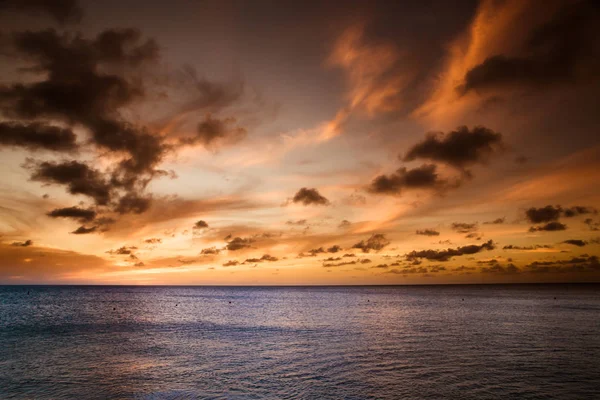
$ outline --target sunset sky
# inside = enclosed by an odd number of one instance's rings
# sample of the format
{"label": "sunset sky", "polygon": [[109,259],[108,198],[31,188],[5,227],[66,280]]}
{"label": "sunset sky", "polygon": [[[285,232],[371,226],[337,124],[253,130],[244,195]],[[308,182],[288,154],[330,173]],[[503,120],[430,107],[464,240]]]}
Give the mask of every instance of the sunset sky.
{"label": "sunset sky", "polygon": [[600,8],[595,1],[479,1],[348,1],[344,2],[238,1],[75,1],[5,0],[0,5],[0,283],[243,285],[358,284],[408,284],[600,281],[600,96]]}

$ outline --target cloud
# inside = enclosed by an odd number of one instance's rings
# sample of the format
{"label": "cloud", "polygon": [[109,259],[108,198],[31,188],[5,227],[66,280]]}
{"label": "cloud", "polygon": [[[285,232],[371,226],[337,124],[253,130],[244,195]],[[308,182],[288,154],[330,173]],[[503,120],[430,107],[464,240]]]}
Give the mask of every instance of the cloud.
{"label": "cloud", "polygon": [[487,128],[482,126],[477,126],[471,129],[465,126],[461,126],[455,130],[447,133],[435,132],[429,133],[424,140],[410,148],[403,158],[404,161],[413,161],[417,159],[426,159],[445,163],[461,169],[474,164],[485,164],[492,155],[503,150],[504,146],[502,135]]}
{"label": "cloud", "polygon": [[562,242],[562,243],[576,246],[581,247],[585,246],[587,243],[588,242],[578,239],[570,239]]}
{"label": "cloud", "polygon": [[481,273],[488,274],[501,274],[499,275],[515,274],[520,272],[520,269],[512,263],[510,263],[505,266],[499,264],[497,260],[494,259],[490,264],[490,266],[481,268]]}
{"label": "cloud", "polygon": [[249,248],[254,241],[254,240],[250,238],[246,238],[236,237],[229,241],[225,247],[225,249],[226,249],[230,251],[236,251],[245,248]]}
{"label": "cloud", "polygon": [[506,245],[502,248],[505,250],[527,250],[548,249],[552,249],[553,247],[549,245],[543,245],[535,244],[537,245],[527,246],[510,245]]}
{"label": "cloud", "polygon": [[12,246],[23,247],[28,247],[34,244],[32,240],[27,240],[23,242],[14,242],[11,244]]}
{"label": "cloud", "polygon": [[567,260],[543,261],[535,261],[525,266],[533,273],[564,273],[587,272],[600,272],[600,263],[597,256],[583,256],[581,257],[577,257]]}
{"label": "cloud", "polygon": [[196,131],[194,136],[181,138],[181,143],[187,145],[195,145],[200,144],[208,148],[214,147],[220,144],[232,144],[240,141],[247,135],[247,131],[244,128],[233,126],[236,122],[235,118],[218,119],[213,117],[211,114],[206,114],[204,120],[198,124]]}
{"label": "cloud", "polygon": [[28,124],[9,122],[0,122],[0,146],[21,147],[31,151],[44,150],[60,152],[73,152],[78,149],[75,133],[69,128],[64,128],[37,122]]}
{"label": "cloud", "polygon": [[144,243],[151,244],[158,244],[162,243],[162,239],[158,238],[149,238],[144,240]]}
{"label": "cloud", "polygon": [[239,261],[235,260],[231,260],[226,262],[225,263],[221,265],[223,265],[223,267],[236,266],[239,264]]}
{"label": "cloud", "polygon": [[119,199],[114,210],[120,214],[128,214],[130,213],[139,214],[143,213],[148,210],[151,204],[152,198],[151,196],[143,196],[139,194],[134,192],[130,192],[123,196]]}
{"label": "cloud", "polygon": [[286,225],[291,225],[304,226],[307,224],[307,220],[306,219],[303,219],[294,221],[290,220],[286,221]]}
{"label": "cloud", "polygon": [[529,222],[534,223],[540,223],[553,221],[557,221],[561,215],[563,209],[559,206],[548,205],[541,208],[537,208],[533,207],[526,210],[525,215]]}
{"label": "cloud", "polygon": [[97,226],[93,226],[88,228],[84,226],[80,226],[80,227],[76,229],[77,230],[71,232],[71,234],[81,235],[82,234],[88,234],[96,232],[97,228]]}
{"label": "cloud", "polygon": [[208,223],[203,220],[199,220],[194,224],[193,229],[202,229],[207,228],[209,227]]}
{"label": "cloud", "polygon": [[31,14],[46,14],[54,19],[61,24],[74,23],[78,22],[82,19],[83,11],[80,6],[78,0],[4,0],[0,2],[0,10],[5,9],[18,11]]}
{"label": "cloud", "polygon": [[266,261],[269,262],[274,262],[278,261],[278,258],[270,255],[268,254],[264,254],[262,257],[258,258],[250,258],[245,260],[244,263],[258,263]]}
{"label": "cloud", "polygon": [[362,240],[351,247],[353,248],[360,249],[366,253],[370,252],[372,250],[379,251],[391,243],[388,241],[384,234],[373,234],[370,238],[366,240]]}
{"label": "cloud", "polygon": [[504,224],[505,222],[505,217],[501,217],[503,218],[498,218],[494,220],[490,221],[486,221],[482,223],[484,224]]}
{"label": "cloud", "polygon": [[530,227],[529,232],[548,231],[559,231],[566,230],[567,226],[566,225],[556,221],[554,221],[543,225]]}
{"label": "cloud", "polygon": [[136,246],[132,246],[126,247],[128,246],[123,246],[115,250],[110,250],[105,253],[107,253],[113,255],[132,255],[137,248]]}
{"label": "cloud", "polygon": [[563,213],[564,217],[574,217],[579,215],[592,214],[597,214],[597,210],[595,208],[583,206],[574,206],[570,207],[563,210]]}
{"label": "cloud", "polygon": [[413,260],[422,258],[433,261],[449,261],[452,257],[473,254],[486,250],[492,250],[496,247],[492,240],[490,240],[480,245],[471,245],[459,247],[455,249],[437,250],[431,250],[413,251],[407,254],[406,255],[407,260]]}
{"label": "cloud", "polygon": [[320,194],[317,189],[311,188],[311,189],[303,187],[296,193],[292,199],[292,203],[300,203],[306,206],[309,205],[328,205],[330,204],[329,200]]}
{"label": "cloud", "polygon": [[549,20],[529,32],[519,50],[513,54],[497,54],[490,56],[466,72],[463,83],[457,87],[457,91],[463,95],[471,91],[481,91],[506,87],[542,88],[575,82],[595,74],[594,69],[597,65],[598,45],[598,37],[592,33],[600,20],[598,9],[593,1],[580,1],[576,2],[567,2],[557,10]]}
{"label": "cloud", "polygon": [[46,215],[53,218],[71,218],[81,222],[89,222],[93,221],[96,217],[97,213],[92,209],[85,209],[77,207],[68,207],[64,208],[55,209],[47,213]]}
{"label": "cloud", "polygon": [[[424,165],[409,170],[405,167],[399,168],[395,173],[388,175],[381,175],[376,177],[367,188],[368,192],[376,194],[399,195],[403,189],[427,189],[442,190],[450,187],[446,180],[439,179],[438,175],[436,171],[437,167],[433,164],[422,164]],[[457,182],[454,187],[458,186],[461,182]]]}
{"label": "cloud", "polygon": [[456,223],[452,223],[451,228],[455,231],[459,233],[471,233],[477,231],[478,227],[477,223],[466,223],[454,222]]}
{"label": "cloud", "polygon": [[67,186],[67,192],[75,195],[79,194],[87,196],[91,198],[99,205],[107,205],[111,199],[111,187],[101,172],[92,168],[86,164],[78,161],[64,161],[60,162],[31,162],[25,165],[32,171],[31,178],[32,180],[50,184],[59,184]]}
{"label": "cloud", "polygon": [[203,255],[219,255],[221,250],[215,247],[209,247],[211,248],[206,248],[202,249],[200,254]]}
{"label": "cloud", "polygon": [[441,233],[437,231],[432,229],[426,229],[422,230],[417,230],[416,233],[417,235],[432,236],[439,236],[440,234]]}

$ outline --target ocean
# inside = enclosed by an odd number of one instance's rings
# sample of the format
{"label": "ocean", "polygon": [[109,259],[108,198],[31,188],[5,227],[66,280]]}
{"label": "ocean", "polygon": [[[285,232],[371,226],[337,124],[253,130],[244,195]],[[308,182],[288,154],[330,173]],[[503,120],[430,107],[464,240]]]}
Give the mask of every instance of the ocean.
{"label": "ocean", "polygon": [[210,287],[92,286],[0,286],[0,399],[433,399],[600,399],[600,284],[555,284],[551,285],[477,285],[353,287]]}

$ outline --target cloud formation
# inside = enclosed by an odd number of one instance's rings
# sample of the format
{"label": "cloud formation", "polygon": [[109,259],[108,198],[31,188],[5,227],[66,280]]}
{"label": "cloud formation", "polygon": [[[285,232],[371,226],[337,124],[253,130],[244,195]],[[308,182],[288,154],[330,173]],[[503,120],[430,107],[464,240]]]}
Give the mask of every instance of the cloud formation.
{"label": "cloud formation", "polygon": [[452,258],[458,256],[474,254],[486,250],[492,250],[496,247],[493,241],[491,240],[480,245],[471,245],[459,247],[455,249],[449,248],[445,250],[436,250],[428,249],[430,250],[413,251],[407,254],[406,255],[406,259],[410,261],[417,259],[426,259],[432,261],[439,261],[443,262],[448,261]]}
{"label": "cloud formation", "polygon": [[298,203],[302,204],[306,206],[311,205],[328,205],[330,204],[329,200],[320,194],[317,189],[313,188],[309,188],[303,187],[296,193],[292,199],[292,203]]}

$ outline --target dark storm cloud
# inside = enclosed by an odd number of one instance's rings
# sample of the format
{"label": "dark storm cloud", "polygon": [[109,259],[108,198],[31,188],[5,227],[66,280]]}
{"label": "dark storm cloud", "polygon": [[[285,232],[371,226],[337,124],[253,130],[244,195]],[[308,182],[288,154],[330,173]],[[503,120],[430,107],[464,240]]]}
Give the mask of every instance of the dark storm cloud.
{"label": "dark storm cloud", "polygon": [[[53,119],[71,125],[81,126],[89,135],[90,141],[101,151],[111,152],[115,156],[123,159],[103,177],[87,167],[88,174],[93,174],[96,188],[101,181],[101,191],[73,190],[75,186],[81,186],[81,176],[76,183],[65,179],[51,179],[52,183],[66,185],[70,193],[91,195],[99,204],[105,205],[108,201],[110,189],[104,181],[109,181],[111,187],[126,191],[128,195],[117,207],[119,212],[140,212],[148,207],[140,203],[141,193],[152,178],[165,173],[156,168],[170,148],[161,137],[152,134],[143,126],[139,127],[122,118],[121,110],[143,96],[144,92],[140,79],[128,78],[127,73],[147,62],[154,62],[158,57],[158,45],[152,40],[141,41],[141,33],[134,29],[105,30],[92,39],[86,39],[80,34],[59,33],[54,30],[20,32],[12,35],[12,53],[30,64],[29,68],[43,78],[23,83],[0,85],[0,109],[6,117],[25,121]],[[69,166],[73,168],[85,165],[72,160]],[[62,137],[69,143],[69,133],[62,132]],[[40,163],[40,167],[51,167],[52,163]],[[34,173],[34,179],[40,179],[44,174]]]}
{"label": "dark storm cloud", "polygon": [[557,221],[561,215],[563,209],[559,206],[548,205],[541,208],[537,208],[533,207],[526,210],[525,215],[529,222],[534,223],[540,223],[553,221]]}
{"label": "dark storm cloud", "polygon": [[246,136],[247,132],[244,128],[233,126],[236,120],[233,118],[219,119],[215,118],[209,114],[207,114],[204,120],[198,124],[195,136],[182,138],[181,142],[186,145],[193,145],[200,144],[206,147],[211,147],[219,143],[234,143],[240,141]]}
{"label": "dark storm cloud", "polygon": [[111,198],[111,187],[104,176],[101,172],[90,167],[86,164],[76,161],[64,161],[62,162],[41,162],[37,163],[33,162],[27,165],[32,171],[31,179],[37,181],[49,184],[58,184],[67,186],[67,191],[72,194],[79,194],[87,196],[93,199],[99,205],[107,205]]}
{"label": "dark storm cloud", "polygon": [[12,246],[23,247],[28,247],[34,244],[32,240],[27,240],[23,242],[14,242],[11,244]]}
{"label": "dark storm cloud", "polygon": [[78,147],[76,141],[76,136],[72,130],[68,128],[63,128],[42,123],[36,123],[26,124],[11,122],[0,122],[0,146],[21,147],[30,151],[47,150],[61,152],[74,152]]}
{"label": "dark storm cloud", "polygon": [[83,15],[83,11],[80,6],[78,0],[0,0],[0,12],[4,10],[11,10],[33,14],[46,14],[62,24],[80,21]]}
{"label": "dark storm cloud", "polygon": [[455,231],[459,233],[471,233],[477,231],[478,227],[477,223],[464,223],[456,222],[451,224],[451,228]]}
{"label": "dark storm cloud", "polygon": [[98,230],[97,226],[88,227],[82,226],[81,226],[75,230],[71,232],[71,234],[75,234],[77,235],[94,233]]}
{"label": "dark storm cloud", "polygon": [[492,154],[496,153],[504,149],[504,145],[502,135],[482,126],[477,126],[471,129],[465,126],[461,126],[455,130],[447,133],[435,132],[429,133],[424,140],[410,148],[403,158],[404,161],[413,161],[417,159],[426,159],[436,161],[443,162],[458,168],[463,169],[468,166],[479,163],[486,163]]}
{"label": "dark storm cloud", "polygon": [[225,247],[225,249],[226,249],[230,251],[236,251],[245,248],[249,248],[254,241],[254,240],[250,238],[246,238],[236,237],[229,241]]}
{"label": "dark storm cloud", "polygon": [[431,250],[413,251],[407,254],[406,255],[407,260],[413,260],[422,258],[433,261],[449,261],[452,257],[473,254],[486,250],[491,250],[495,249],[495,245],[492,240],[490,240],[480,245],[471,245],[459,247],[455,249],[437,250]]}
{"label": "dark storm cloud", "polygon": [[490,221],[486,221],[482,223],[484,224],[501,224],[505,223],[505,219],[503,216],[502,218],[498,218],[494,220]]}
{"label": "dark storm cloud", "polygon": [[451,184],[447,181],[439,178],[437,172],[437,166],[433,164],[424,164],[419,167],[408,169],[404,167],[399,168],[395,173],[388,175],[382,175],[375,177],[367,189],[370,193],[379,194],[397,195],[406,189],[424,189],[437,190],[441,191],[447,189],[460,186],[461,182],[459,180]]}
{"label": "dark storm cloud", "polygon": [[386,238],[384,234],[373,234],[370,238],[366,240],[362,240],[351,247],[353,248],[360,249],[366,253],[370,252],[371,250],[380,251],[385,247],[390,244],[390,241]]}
{"label": "dark storm cloud", "polygon": [[562,242],[562,243],[571,245],[581,247],[585,246],[587,243],[588,242],[578,239],[570,239]]}
{"label": "dark storm cloud", "polygon": [[559,231],[566,230],[567,226],[566,225],[556,221],[554,221],[543,225],[530,227],[529,232],[546,231]]}
{"label": "dark storm cloud", "polygon": [[71,218],[81,222],[89,222],[95,219],[97,214],[95,210],[89,209],[85,209],[77,207],[68,207],[64,208],[55,209],[47,213],[47,216],[54,218]]}
{"label": "dark storm cloud", "polygon": [[579,80],[597,76],[600,37],[597,33],[597,26],[600,21],[600,12],[595,1],[568,2],[554,14],[553,19],[534,30],[529,34],[521,51],[521,55],[513,56],[498,54],[488,58],[467,72],[464,78],[464,83],[456,89],[464,95],[469,92],[509,86],[516,87],[528,86],[540,88],[559,84],[572,83]]}
{"label": "dark storm cloud", "polygon": [[303,187],[296,193],[292,199],[292,203],[300,203],[306,206],[314,204],[315,205],[328,205],[330,204],[329,200],[320,194],[317,189],[313,188],[309,188]]}
{"label": "dark storm cloud", "polygon": [[439,236],[440,234],[441,233],[437,231],[432,229],[426,229],[422,230],[417,230],[416,233],[417,235],[432,236]]}

